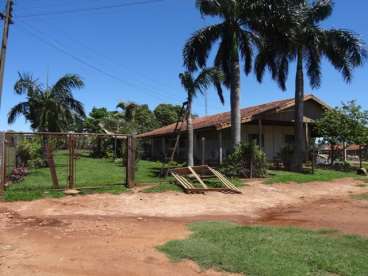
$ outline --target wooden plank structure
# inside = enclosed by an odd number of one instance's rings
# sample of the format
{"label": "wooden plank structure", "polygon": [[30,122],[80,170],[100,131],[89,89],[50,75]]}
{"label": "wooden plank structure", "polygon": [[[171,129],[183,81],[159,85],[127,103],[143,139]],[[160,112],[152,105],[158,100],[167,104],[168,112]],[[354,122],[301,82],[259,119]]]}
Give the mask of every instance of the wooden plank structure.
{"label": "wooden plank structure", "polygon": [[[197,193],[213,192],[212,191],[227,193],[240,194],[243,193],[223,175],[218,171],[206,165],[196,166],[191,167],[177,168],[170,170],[170,174],[174,177],[177,183],[183,188],[185,192],[190,194]],[[202,179],[215,179],[219,181],[222,185],[222,187],[214,188],[209,187]],[[191,179],[195,179],[200,185],[200,187],[197,187],[194,182],[191,181]]]}

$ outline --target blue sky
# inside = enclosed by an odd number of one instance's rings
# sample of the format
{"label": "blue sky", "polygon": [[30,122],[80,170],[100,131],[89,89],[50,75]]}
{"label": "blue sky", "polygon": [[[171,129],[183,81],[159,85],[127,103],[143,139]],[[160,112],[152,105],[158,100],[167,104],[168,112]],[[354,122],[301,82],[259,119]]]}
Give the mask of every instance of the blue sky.
{"label": "blue sky", "polygon": [[[203,19],[195,7],[195,0],[167,0],[157,3],[90,12],[39,17],[31,17],[30,15],[81,8],[106,6],[140,1],[136,0],[16,0],[15,11],[15,24],[11,26],[5,76],[4,91],[0,114],[0,130],[12,129],[22,131],[29,131],[29,126],[21,117],[11,126],[7,125],[6,116],[12,106],[23,100],[23,97],[14,94],[13,88],[18,72],[30,72],[42,82],[46,83],[47,75],[50,85],[65,73],[79,74],[85,82],[86,86],[83,90],[74,92],[75,97],[83,102],[88,112],[94,106],[104,106],[110,109],[114,109],[118,101],[133,101],[139,103],[147,103],[152,109],[161,102],[179,104],[185,100],[185,93],[179,83],[178,74],[183,71],[181,54],[183,45],[190,34],[202,26],[210,24],[215,19]],[[323,79],[321,88],[313,91],[307,84],[305,92],[311,92],[333,106],[355,98],[364,108],[368,109],[367,84],[368,66],[355,70],[353,82],[349,84],[344,83],[341,76],[325,61],[323,67]],[[287,92],[282,92],[274,82],[267,76],[262,84],[258,83],[253,75],[247,77],[242,75],[241,107],[245,107],[278,99],[294,97],[294,70],[292,69],[289,76]],[[361,35],[364,40],[368,42],[368,31],[365,24],[368,2],[363,0],[348,1],[336,0],[334,15],[324,25],[328,27],[348,28]],[[229,93],[225,90],[226,104],[221,106],[214,91],[209,89],[208,106],[209,115],[229,110]],[[194,112],[200,115],[204,114],[204,98],[200,96],[195,100]],[[79,61],[73,59],[70,55],[77,57]]]}

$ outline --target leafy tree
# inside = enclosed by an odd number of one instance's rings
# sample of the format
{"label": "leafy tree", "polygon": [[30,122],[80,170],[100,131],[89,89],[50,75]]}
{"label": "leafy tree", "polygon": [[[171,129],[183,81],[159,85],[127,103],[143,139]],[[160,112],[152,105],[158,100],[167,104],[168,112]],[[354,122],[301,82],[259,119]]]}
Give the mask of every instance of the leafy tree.
{"label": "leafy tree", "polygon": [[342,103],[342,107],[337,107],[333,109],[326,111],[322,117],[316,123],[317,129],[323,140],[328,142],[331,146],[331,164],[334,163],[335,156],[334,151],[337,145],[341,144],[343,145],[347,144],[366,145],[368,144],[368,112],[363,110],[361,106],[354,101],[351,101],[346,103]]}
{"label": "leafy tree", "polygon": [[359,156],[360,162],[360,166],[362,169],[362,147],[368,145],[368,111],[364,111],[361,106],[354,101],[349,101],[351,102],[343,103],[341,110],[342,114],[347,118],[346,126],[346,139],[349,144],[354,144],[359,145],[360,149],[359,148],[360,153]]}
{"label": "leafy tree", "polygon": [[84,120],[83,124],[82,131],[92,133],[102,133],[103,131],[100,125],[106,118],[110,116],[109,114],[110,112],[105,108],[101,108],[93,107],[87,118]]}
{"label": "leafy tree", "polygon": [[[325,56],[335,68],[341,72],[345,81],[350,82],[352,78],[352,69],[363,64],[367,54],[364,44],[355,34],[348,30],[336,29],[324,29],[320,24],[329,17],[333,11],[333,2],[329,0],[317,0],[312,3],[306,0],[296,0],[290,2],[289,8],[284,9],[284,15],[276,20],[277,24],[269,21],[268,26],[272,26],[272,31],[268,31],[268,37],[263,42],[263,47],[261,47],[260,54],[256,62],[256,72],[260,81],[267,65],[272,70],[272,77],[277,80],[283,87],[288,73],[289,61],[296,61],[295,94],[295,101],[296,105],[295,116],[295,145],[293,166],[292,170],[301,171],[303,168],[303,164],[305,148],[305,140],[303,123],[304,113],[304,69],[306,71],[310,84],[313,88],[318,88],[321,84],[321,60]],[[281,17],[286,20],[280,20]]]}
{"label": "leafy tree", "polygon": [[160,127],[160,125],[156,118],[154,113],[149,109],[148,105],[144,104],[139,106],[136,111],[135,117],[136,127],[137,133],[142,133],[153,130],[154,129]]}
{"label": "leafy tree", "polygon": [[182,86],[183,86],[187,93],[187,118],[188,144],[188,161],[187,159],[188,166],[193,166],[194,164],[193,152],[194,134],[192,122],[192,105],[193,99],[197,94],[197,92],[203,93],[212,83],[216,87],[219,97],[222,103],[224,102],[221,85],[223,78],[223,74],[218,70],[214,68],[208,69],[203,69],[195,79],[190,72],[186,72],[179,74]]}
{"label": "leafy tree", "polygon": [[156,118],[159,122],[161,127],[162,126],[166,126],[175,123],[180,119],[181,107],[180,105],[164,104],[159,104],[154,110],[154,114]]}
{"label": "leafy tree", "polygon": [[341,112],[341,108],[336,107],[336,108],[326,111],[320,119],[316,121],[316,128],[323,141],[327,142],[331,147],[331,154],[330,158],[331,162],[331,165],[333,165],[335,158],[335,151],[336,145],[343,144],[347,142],[348,132],[348,118]]}
{"label": "leafy tree", "polygon": [[126,123],[121,126],[125,133],[141,133],[149,131],[160,126],[159,125],[153,112],[149,109],[148,105],[141,105],[134,103],[130,102],[126,103],[122,102],[116,106],[122,110],[122,116]]}
{"label": "leafy tree", "polygon": [[244,60],[244,71],[247,76],[252,70],[253,47],[257,42],[258,38],[253,31],[253,23],[257,21],[252,10],[257,5],[253,5],[258,1],[240,0],[196,0],[196,5],[203,16],[216,17],[221,19],[221,22],[203,28],[194,33],[186,43],[183,50],[184,64],[190,72],[205,67],[211,50],[215,45],[219,45],[215,55],[214,65],[224,71],[224,84],[230,88],[232,143],[233,148],[240,144],[241,140],[240,94],[240,62]]}

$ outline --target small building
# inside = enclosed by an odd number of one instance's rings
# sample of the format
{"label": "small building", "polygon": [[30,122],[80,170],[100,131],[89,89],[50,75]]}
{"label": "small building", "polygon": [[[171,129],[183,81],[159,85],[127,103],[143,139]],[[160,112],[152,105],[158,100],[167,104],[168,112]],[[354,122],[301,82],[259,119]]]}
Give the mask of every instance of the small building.
{"label": "small building", "polygon": [[[260,145],[266,154],[268,160],[274,160],[284,146],[294,143],[294,117],[295,103],[294,99],[287,99],[241,109],[241,134],[243,142],[248,142],[254,140]],[[194,137],[194,155],[195,163],[218,164],[222,162],[231,151],[231,121],[230,112],[217,114],[193,119]],[[175,145],[176,137],[174,130],[176,124],[172,124],[140,135],[138,137],[147,141],[149,146],[145,147],[145,156],[154,160],[162,160],[166,157],[170,156]],[[313,95],[307,95],[304,99],[305,105],[304,120],[306,143],[309,143],[312,134],[314,122],[321,117],[325,110],[331,108]],[[185,161],[187,154],[187,140],[186,133],[187,127],[185,122],[179,124],[179,128],[183,133],[176,151],[175,160],[180,161]]]}

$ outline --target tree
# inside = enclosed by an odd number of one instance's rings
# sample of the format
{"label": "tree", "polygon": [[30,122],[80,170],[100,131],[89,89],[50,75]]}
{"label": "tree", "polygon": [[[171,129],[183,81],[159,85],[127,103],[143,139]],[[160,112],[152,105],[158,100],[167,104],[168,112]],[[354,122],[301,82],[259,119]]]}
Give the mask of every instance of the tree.
{"label": "tree", "polygon": [[167,104],[160,104],[154,109],[154,113],[156,118],[159,122],[161,127],[169,125],[175,123],[180,119],[181,111],[181,106],[177,105]]}
{"label": "tree", "polygon": [[76,75],[68,74],[59,79],[53,86],[44,88],[42,85],[29,74],[19,74],[19,78],[14,87],[15,93],[19,95],[26,95],[26,101],[19,103],[11,109],[8,115],[8,123],[12,124],[19,115],[23,115],[30,124],[32,129],[34,130],[46,132],[58,132],[67,131],[77,119],[80,119],[86,117],[82,103],[74,98],[72,92],[73,89],[80,89],[84,87],[83,81]]}
{"label": "tree", "polygon": [[223,74],[218,70],[214,68],[208,69],[203,69],[195,79],[190,72],[186,72],[179,74],[182,86],[183,86],[187,93],[187,115],[186,119],[187,121],[188,143],[188,156],[187,161],[189,167],[194,165],[193,151],[194,141],[194,134],[192,122],[192,105],[193,99],[197,94],[197,92],[203,93],[212,83],[216,87],[220,100],[223,104],[224,100],[222,92],[221,83],[223,79]]}
{"label": "tree", "polygon": [[330,157],[331,165],[333,165],[335,160],[335,150],[337,145],[346,143],[348,139],[348,119],[346,115],[340,110],[342,109],[337,107],[326,111],[320,119],[316,121],[316,128],[320,137],[326,142],[330,145],[330,150],[331,154]]}
{"label": "tree", "polygon": [[325,29],[320,26],[320,23],[328,18],[333,13],[333,2],[329,0],[318,0],[312,3],[306,0],[294,0],[284,12],[283,20],[278,19],[278,25],[270,23],[268,24],[273,27],[273,32],[268,32],[269,35],[261,48],[260,55],[256,62],[256,66],[258,79],[262,79],[262,75],[266,66],[270,68],[272,72],[272,77],[280,82],[283,87],[288,73],[288,62],[296,60],[295,93],[295,144],[293,165],[292,169],[300,172],[303,168],[303,162],[305,154],[305,141],[303,121],[304,117],[304,70],[306,69],[309,81],[312,88],[318,88],[321,84],[321,63],[322,57],[326,57],[329,61],[337,70],[341,72],[346,82],[350,82],[352,78],[352,72],[353,68],[362,65],[367,54],[364,44],[355,34],[348,30],[336,29]]}
{"label": "tree", "polygon": [[[19,103],[11,109],[8,115],[8,123],[12,124],[19,115],[23,115],[30,124],[32,129],[42,132],[63,132],[72,128],[75,122],[85,117],[85,113],[82,103],[74,98],[72,92],[73,89],[80,89],[84,87],[84,83],[79,76],[71,74],[65,75],[61,78],[51,87],[44,87],[29,74],[19,74],[19,78],[14,87],[15,93],[19,95],[26,95],[26,101]],[[58,188],[58,183],[54,161],[50,146],[48,142],[48,136],[44,134],[43,141],[43,150],[45,159],[47,159],[54,186]]]}
{"label": "tree", "polygon": [[322,117],[315,123],[320,136],[331,145],[331,164],[334,164],[335,156],[334,152],[337,145],[341,144],[345,146],[346,144],[367,145],[368,143],[368,111],[364,111],[361,106],[354,101],[351,101],[346,103],[342,103],[342,106],[326,111]]}
{"label": "tree", "polygon": [[122,102],[116,106],[122,110],[122,116],[125,120],[125,124],[122,127],[126,133],[141,133],[149,131],[155,128],[160,127],[155,117],[153,112],[149,109],[148,105],[141,105],[131,102],[126,103]]}
{"label": "tree", "polygon": [[234,149],[241,141],[241,126],[240,103],[240,61],[244,60],[244,71],[247,76],[252,70],[253,45],[257,43],[258,38],[254,33],[252,29],[253,23],[257,21],[252,11],[255,5],[250,5],[258,1],[226,0],[196,0],[196,5],[203,16],[207,16],[220,18],[222,22],[205,27],[195,32],[192,36],[186,43],[183,50],[184,64],[191,73],[200,68],[205,68],[212,47],[219,42],[219,46],[214,61],[215,66],[224,72],[224,84],[230,88],[232,145]]}
{"label": "tree", "polygon": [[368,111],[364,111],[361,106],[354,101],[350,101],[342,104],[341,113],[347,118],[346,127],[346,139],[349,144],[354,144],[359,145],[359,152],[360,168],[362,168],[362,146],[368,145]]}

